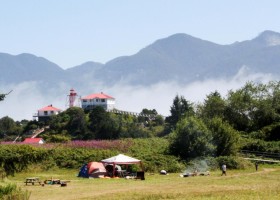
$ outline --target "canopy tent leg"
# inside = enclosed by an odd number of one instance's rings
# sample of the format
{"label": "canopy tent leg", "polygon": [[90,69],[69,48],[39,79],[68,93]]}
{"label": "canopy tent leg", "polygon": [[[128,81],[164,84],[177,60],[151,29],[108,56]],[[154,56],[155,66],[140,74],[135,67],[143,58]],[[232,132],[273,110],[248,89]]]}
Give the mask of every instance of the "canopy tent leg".
{"label": "canopy tent leg", "polygon": [[113,174],[112,176],[114,179],[115,175],[115,163],[113,163]]}

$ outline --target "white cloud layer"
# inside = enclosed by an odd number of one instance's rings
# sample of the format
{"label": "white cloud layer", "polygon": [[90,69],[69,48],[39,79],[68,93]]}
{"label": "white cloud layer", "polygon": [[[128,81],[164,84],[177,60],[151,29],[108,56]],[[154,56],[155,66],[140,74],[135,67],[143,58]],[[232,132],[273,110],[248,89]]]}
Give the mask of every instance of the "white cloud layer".
{"label": "white cloud layer", "polygon": [[[227,95],[229,90],[235,90],[244,86],[246,82],[251,81],[264,83],[273,80],[278,80],[270,74],[249,73],[245,66],[233,77],[226,79],[212,79],[194,82],[183,86],[175,82],[163,82],[147,87],[136,87],[118,84],[112,87],[108,88],[100,86],[103,92],[116,98],[116,108],[122,110],[134,112],[141,112],[143,108],[152,109],[156,109],[158,113],[164,116],[170,115],[170,108],[176,95],[184,96],[189,101],[195,103],[203,101],[207,95],[216,90],[223,96]],[[16,85],[12,85],[0,86],[0,93],[8,92],[13,88],[13,92],[8,95],[5,100],[0,102],[0,118],[8,116],[17,121],[24,119],[33,120],[33,115],[39,109],[50,104],[61,109],[66,109],[68,91],[72,89],[65,85],[61,85],[58,91],[53,91],[53,95],[45,95],[43,91],[39,91],[36,82],[26,82]],[[101,91],[94,91],[94,89],[89,88],[84,91],[91,91],[97,93]],[[81,94],[81,92],[77,91],[80,95],[84,96],[89,94]]]}
{"label": "white cloud layer", "polygon": [[214,91],[218,91],[221,95],[225,97],[228,93],[229,90],[235,90],[240,88],[244,86],[246,82],[251,81],[256,82],[260,82],[265,83],[271,80],[278,80],[270,74],[253,73],[250,74],[248,69],[246,67],[242,67],[239,71],[234,77],[226,79],[210,79],[202,81],[193,82],[184,86],[180,85],[175,82],[168,82],[159,83],[148,88],[142,87],[138,88],[127,86],[115,86],[114,88],[110,88],[111,91],[115,96],[117,100],[117,107],[122,110],[126,110],[130,111],[141,112],[143,108],[152,109],[156,109],[158,113],[164,116],[170,115],[170,108],[176,95],[184,96],[186,100],[194,103],[203,102],[207,95]]}

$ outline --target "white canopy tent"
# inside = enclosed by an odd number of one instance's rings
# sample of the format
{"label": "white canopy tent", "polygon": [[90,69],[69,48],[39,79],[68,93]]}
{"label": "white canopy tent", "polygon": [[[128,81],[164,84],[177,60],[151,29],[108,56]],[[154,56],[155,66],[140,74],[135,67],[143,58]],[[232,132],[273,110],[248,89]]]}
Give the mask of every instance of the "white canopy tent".
{"label": "white canopy tent", "polygon": [[122,164],[122,165],[135,164],[139,164],[143,172],[143,166],[141,160],[139,160],[135,158],[134,158],[121,154],[118,155],[113,157],[111,157],[100,161],[105,164],[112,164],[113,166],[113,176],[115,173],[115,165]]}

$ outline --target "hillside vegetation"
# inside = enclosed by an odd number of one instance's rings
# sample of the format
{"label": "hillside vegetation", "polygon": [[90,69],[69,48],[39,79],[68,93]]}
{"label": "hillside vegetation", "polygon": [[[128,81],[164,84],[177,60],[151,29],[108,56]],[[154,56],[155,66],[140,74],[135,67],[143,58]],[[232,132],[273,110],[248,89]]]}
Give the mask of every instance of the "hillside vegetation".
{"label": "hillside vegetation", "polygon": [[[156,110],[143,109],[142,113],[148,116],[139,116],[123,115],[106,112],[102,107],[96,107],[89,112],[77,107],[73,107],[53,117],[48,122],[26,121],[16,122],[7,116],[0,119],[0,137],[2,141],[0,148],[0,162],[3,173],[10,175],[28,168],[29,164],[40,163],[44,169],[55,167],[66,168],[76,168],[89,161],[97,161],[121,153],[136,157],[144,161],[146,171],[154,172],[164,168],[170,172],[180,171],[186,163],[198,159],[206,159],[210,167],[217,168],[223,162],[227,162],[230,168],[244,168],[249,165],[245,161],[238,159],[238,153],[242,150],[258,151],[272,153],[279,153],[280,147],[280,137],[279,133],[280,125],[280,82],[270,82],[266,84],[257,84],[249,82],[243,87],[235,91],[229,91],[225,99],[216,91],[207,95],[204,102],[198,105],[188,101],[182,96],[176,95],[170,109],[170,116],[164,118],[157,114]],[[10,144],[16,137],[20,136],[21,140],[29,136],[31,131],[45,126],[49,128],[39,136],[48,142],[41,146],[24,145],[20,143]]]}

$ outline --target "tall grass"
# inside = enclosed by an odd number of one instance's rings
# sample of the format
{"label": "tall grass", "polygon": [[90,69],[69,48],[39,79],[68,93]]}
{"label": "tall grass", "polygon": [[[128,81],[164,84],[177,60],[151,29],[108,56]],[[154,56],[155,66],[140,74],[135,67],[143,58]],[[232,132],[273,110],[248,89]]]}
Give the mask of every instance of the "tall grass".
{"label": "tall grass", "polygon": [[27,191],[24,191],[19,187],[15,184],[8,184],[4,185],[0,185],[0,199],[3,200],[28,200],[30,198],[31,192],[26,190]]}

